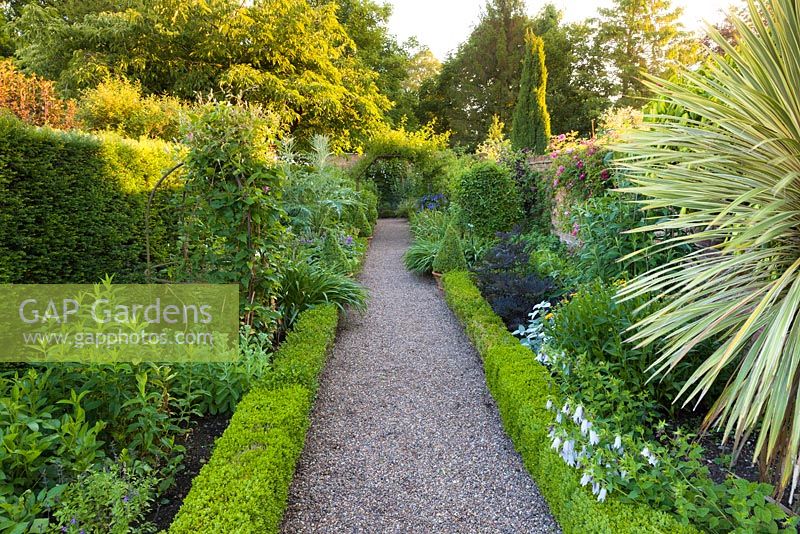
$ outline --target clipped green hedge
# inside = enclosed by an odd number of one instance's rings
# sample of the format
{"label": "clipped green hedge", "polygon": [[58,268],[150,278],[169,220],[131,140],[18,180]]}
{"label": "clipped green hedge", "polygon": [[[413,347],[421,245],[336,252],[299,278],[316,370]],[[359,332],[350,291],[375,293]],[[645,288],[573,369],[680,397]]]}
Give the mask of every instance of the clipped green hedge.
{"label": "clipped green hedge", "polygon": [[[106,274],[115,274],[117,282],[143,282],[146,265],[145,229],[145,209],[148,195],[163,172],[174,165],[176,153],[173,145],[154,140],[134,141],[111,134],[96,136],[28,126],[9,114],[0,113],[0,270],[0,283],[95,283]],[[157,195],[151,219],[151,252],[154,265],[162,264],[168,259],[170,247],[176,242],[177,216],[170,205],[175,181],[166,184]]]}
{"label": "clipped green hedge", "polygon": [[588,489],[579,485],[579,473],[565,464],[557,452],[551,449],[548,434],[551,418],[545,407],[549,391],[547,369],[534,359],[530,350],[522,345],[508,330],[483,297],[468,273],[453,272],[443,275],[445,298],[483,358],[487,384],[497,403],[505,428],[565,534],[573,533],[656,534],[697,533],[693,527],[681,525],[669,514],[641,505],[621,503],[611,495],[605,503],[598,502]]}
{"label": "clipped green hedge", "polygon": [[338,320],[338,310],[332,305],[325,305],[303,313],[275,356],[273,370],[241,400],[227,429],[217,442],[211,458],[194,480],[191,489],[169,530],[170,534],[255,533],[262,534],[279,532],[295,467],[303,448],[306,432],[310,424],[309,417],[318,384],[317,380],[335,336]]}

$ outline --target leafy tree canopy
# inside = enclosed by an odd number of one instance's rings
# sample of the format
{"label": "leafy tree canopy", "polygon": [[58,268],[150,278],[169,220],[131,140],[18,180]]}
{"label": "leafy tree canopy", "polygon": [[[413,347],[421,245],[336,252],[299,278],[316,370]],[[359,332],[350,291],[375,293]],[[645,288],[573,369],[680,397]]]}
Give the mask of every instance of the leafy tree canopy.
{"label": "leafy tree canopy", "polygon": [[421,86],[420,117],[425,122],[436,118],[440,128],[453,130],[453,141],[457,144],[474,147],[483,139],[491,124],[492,118],[495,114],[504,122],[510,123],[519,87],[521,63],[524,52],[525,31],[530,21],[526,14],[523,0],[490,0],[487,4],[481,20],[467,40],[444,64],[439,78]]}
{"label": "leafy tree canopy", "polygon": [[614,72],[615,90],[619,106],[641,106],[651,93],[642,81],[643,72],[668,79],[683,66],[690,66],[698,60],[699,44],[685,32],[679,19],[683,10],[672,7],[671,0],[615,0],[613,7],[600,9],[599,40],[606,52]]}
{"label": "leafy tree canopy", "polygon": [[15,24],[21,36],[18,55],[24,67],[56,81],[64,93],[74,94],[112,75],[138,80],[146,92],[196,99],[201,94],[223,91],[263,105],[275,113],[294,133],[304,136],[314,132],[327,132],[340,142],[339,148],[349,148],[381,126],[390,103],[376,85],[378,77],[359,57],[356,44],[337,17],[337,4],[311,5],[307,0],[263,0],[250,4],[232,0],[158,0],[118,2],[112,9],[100,2],[78,3],[78,8],[69,0],[44,7],[34,3],[26,5]]}

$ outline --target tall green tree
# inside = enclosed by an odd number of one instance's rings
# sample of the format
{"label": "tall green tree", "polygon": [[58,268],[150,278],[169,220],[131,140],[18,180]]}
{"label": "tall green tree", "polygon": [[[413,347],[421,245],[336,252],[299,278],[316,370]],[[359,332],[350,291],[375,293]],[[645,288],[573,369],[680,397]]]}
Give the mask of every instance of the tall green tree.
{"label": "tall green tree", "polygon": [[524,0],[489,0],[480,21],[467,40],[445,61],[440,75],[435,82],[424,84],[421,89],[420,118],[423,123],[435,118],[440,128],[453,130],[453,142],[473,149],[485,136],[495,114],[504,122],[510,123],[519,87],[520,66],[524,52],[525,31],[531,22],[525,13]]}
{"label": "tall green tree", "polygon": [[381,127],[389,102],[376,85],[377,75],[358,57],[356,45],[336,16],[336,5],[313,6],[306,0],[266,0],[250,4],[234,0],[150,0],[146,2],[119,2],[114,9],[94,11],[72,17],[65,17],[58,6],[43,7],[29,3],[15,24],[21,35],[18,57],[26,68],[56,81],[64,92],[75,94],[111,75],[138,80],[145,91],[193,99],[199,95],[223,91],[263,105],[274,113],[298,136],[307,136],[316,132],[328,133],[347,148]]}
{"label": "tall green tree", "polygon": [[643,73],[668,78],[684,65],[690,65],[697,60],[698,46],[683,29],[679,19],[683,10],[673,7],[670,0],[614,0],[613,7],[600,9],[599,39],[607,55],[616,79],[615,93],[619,98],[616,105],[640,107],[651,93],[642,81]]}
{"label": "tall green tree", "polygon": [[512,133],[511,137],[512,145],[515,149],[528,149],[537,154],[542,154],[546,150],[550,136],[550,116],[547,109],[546,96],[548,72],[545,63],[544,41],[529,29],[526,35],[526,51],[523,63],[520,90],[513,117]]}
{"label": "tall green tree", "polygon": [[356,56],[371,70],[377,74],[375,82],[380,92],[392,101],[393,105],[386,115],[392,123],[397,124],[406,116],[413,115],[416,102],[414,93],[408,93],[405,89],[405,83],[408,77],[416,42],[401,43],[389,32],[388,23],[393,7],[388,3],[379,3],[373,0],[309,0],[313,6],[336,5],[337,17],[356,46]]}
{"label": "tall green tree", "polygon": [[543,40],[548,77],[546,98],[551,118],[552,131],[559,133],[575,131],[587,136],[592,130],[592,123],[610,104],[610,84],[603,51],[598,45],[596,28],[585,21],[566,25],[562,23],[563,15],[553,4],[546,4],[532,20],[531,25],[533,32]]}

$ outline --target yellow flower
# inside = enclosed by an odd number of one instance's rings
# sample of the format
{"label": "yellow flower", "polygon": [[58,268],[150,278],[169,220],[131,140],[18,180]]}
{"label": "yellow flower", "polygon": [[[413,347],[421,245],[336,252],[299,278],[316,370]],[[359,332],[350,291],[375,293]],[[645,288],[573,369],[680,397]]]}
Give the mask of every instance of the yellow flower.
{"label": "yellow flower", "polygon": [[547,320],[552,320],[554,318],[554,314],[552,313],[550,313],[545,316],[546,321]]}

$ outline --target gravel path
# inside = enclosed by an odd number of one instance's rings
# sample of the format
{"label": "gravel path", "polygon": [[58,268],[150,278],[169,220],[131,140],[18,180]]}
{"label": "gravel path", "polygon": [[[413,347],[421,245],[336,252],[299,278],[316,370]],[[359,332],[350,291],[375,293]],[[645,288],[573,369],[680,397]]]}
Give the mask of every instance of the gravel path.
{"label": "gravel path", "polygon": [[497,409],[486,387],[480,360],[432,281],[411,275],[403,268],[402,257],[410,238],[405,220],[380,220],[361,279],[371,290],[371,303],[365,316],[350,314],[344,317],[333,352],[324,371],[306,444],[291,489],[283,532],[418,532],[422,533],[443,532],[558,532],[556,523],[501,426]]}

